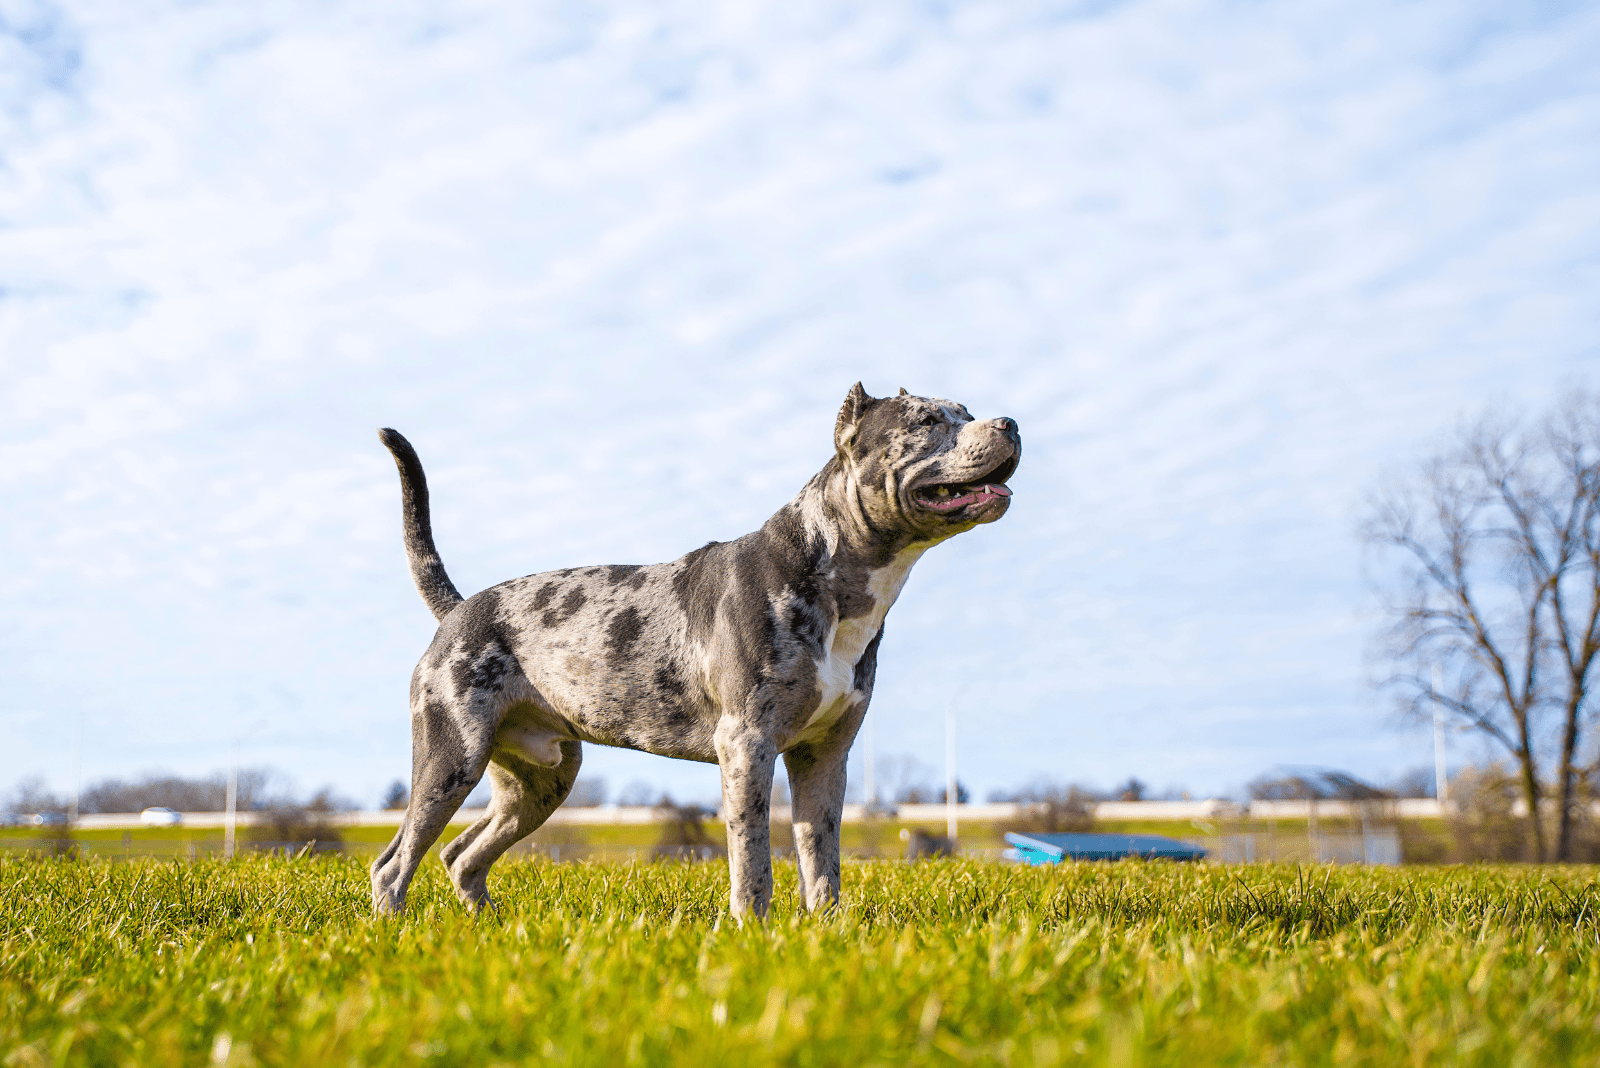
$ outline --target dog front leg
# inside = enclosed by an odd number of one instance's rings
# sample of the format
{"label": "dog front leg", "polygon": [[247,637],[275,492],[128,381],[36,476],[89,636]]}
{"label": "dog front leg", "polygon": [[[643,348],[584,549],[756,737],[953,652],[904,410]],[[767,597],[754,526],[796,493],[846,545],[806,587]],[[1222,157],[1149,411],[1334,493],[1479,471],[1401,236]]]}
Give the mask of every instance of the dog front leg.
{"label": "dog front leg", "polygon": [[730,878],[730,910],[737,919],[751,913],[758,918],[766,916],[772,893],[772,871],[770,837],[770,804],[777,749],[763,734],[726,722],[716,730],[715,743],[721,771],[723,812],[727,831]]}

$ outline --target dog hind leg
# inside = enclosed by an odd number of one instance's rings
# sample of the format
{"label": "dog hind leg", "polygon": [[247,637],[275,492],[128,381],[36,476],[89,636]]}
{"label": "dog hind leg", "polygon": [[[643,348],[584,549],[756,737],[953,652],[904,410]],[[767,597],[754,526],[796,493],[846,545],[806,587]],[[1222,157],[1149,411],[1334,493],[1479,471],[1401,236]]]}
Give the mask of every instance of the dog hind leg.
{"label": "dog hind leg", "polygon": [[430,704],[418,709],[414,717],[414,749],[411,799],[396,835],[370,869],[374,911],[396,913],[403,910],[409,886],[428,851],[482,777],[489,760],[491,743],[487,733],[476,739],[459,729],[443,706]]}
{"label": "dog hind leg", "polygon": [[493,904],[485,884],[490,866],[512,846],[540,827],[569,794],[581,764],[581,744],[573,740],[561,743],[561,762],[555,767],[538,766],[501,751],[495,751],[488,769],[494,795],[484,816],[444,848],[440,855],[463,902],[474,911]]}

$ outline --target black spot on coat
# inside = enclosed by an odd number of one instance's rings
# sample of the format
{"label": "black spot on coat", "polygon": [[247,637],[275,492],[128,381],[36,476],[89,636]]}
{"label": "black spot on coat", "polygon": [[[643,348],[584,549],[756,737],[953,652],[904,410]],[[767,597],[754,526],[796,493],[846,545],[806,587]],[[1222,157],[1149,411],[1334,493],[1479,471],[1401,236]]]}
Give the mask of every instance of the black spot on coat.
{"label": "black spot on coat", "polygon": [[711,542],[701,548],[691,552],[681,559],[682,566],[672,579],[672,588],[678,603],[688,620],[691,637],[703,640],[711,634],[715,623],[717,599],[722,589],[713,579],[719,570],[720,558],[727,547],[718,542]]}
{"label": "black spot on coat", "polygon": [[541,616],[541,623],[547,628],[555,627],[569,619],[587,603],[587,596],[581,588],[574,587],[567,594],[558,608],[551,608],[544,611]]}
{"label": "black spot on coat", "polygon": [[637,590],[642,587],[647,577],[640,565],[611,565],[606,568],[606,578],[612,585],[623,585],[632,590]]}
{"label": "black spot on coat", "polygon": [[670,664],[658,667],[654,674],[654,681],[661,693],[677,697],[685,695],[686,687]]}
{"label": "black spot on coat", "polygon": [[613,616],[608,627],[607,645],[609,666],[614,670],[621,670],[626,664],[632,647],[640,637],[646,618],[634,606],[628,606]]}

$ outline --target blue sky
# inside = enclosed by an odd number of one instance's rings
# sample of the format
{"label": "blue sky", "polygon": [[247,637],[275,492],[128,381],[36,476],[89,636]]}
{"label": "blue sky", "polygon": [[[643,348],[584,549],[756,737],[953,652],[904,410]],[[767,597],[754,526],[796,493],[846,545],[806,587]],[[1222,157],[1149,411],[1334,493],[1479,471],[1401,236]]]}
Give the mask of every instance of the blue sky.
{"label": "blue sky", "polygon": [[[241,732],[244,758],[369,801],[409,766],[406,681],[433,628],[403,569],[395,473],[372,430],[392,424],[414,440],[431,477],[440,550],[463,591],[558,566],[663,560],[754,528],[827,460],[833,416],[851,383],[944,396],[1021,423],[1026,451],[1010,515],[925,556],[888,622],[874,706],[879,751],[941,764],[945,708],[960,708],[961,777],[979,793],[1041,775],[1108,786],[1131,775],[1204,793],[1231,790],[1276,763],[1325,763],[1380,779],[1431,759],[1426,736],[1398,728],[1371,689],[1363,649],[1378,622],[1353,530],[1365,490],[1485,404],[1540,408],[1600,355],[1600,10],[1591,5],[1455,3],[622,4],[2,3],[0,21],[0,546],[0,786],[36,772],[68,788],[80,722],[84,780],[157,768],[199,774],[224,766]],[[642,778],[687,797],[715,797],[715,769],[591,747],[585,765],[617,787]]]}

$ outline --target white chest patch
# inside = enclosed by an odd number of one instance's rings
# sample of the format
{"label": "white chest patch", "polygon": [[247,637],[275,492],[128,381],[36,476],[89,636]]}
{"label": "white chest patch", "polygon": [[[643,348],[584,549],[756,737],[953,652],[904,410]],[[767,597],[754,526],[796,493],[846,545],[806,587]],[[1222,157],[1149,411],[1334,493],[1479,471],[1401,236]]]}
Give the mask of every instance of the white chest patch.
{"label": "white chest patch", "polygon": [[818,678],[821,694],[817,708],[801,731],[801,739],[828,727],[846,710],[855,698],[854,674],[857,663],[882,626],[886,614],[897,598],[913,567],[927,547],[907,548],[884,567],[870,573],[866,589],[873,602],[869,612],[834,624],[826,643],[827,657],[818,663]]}

